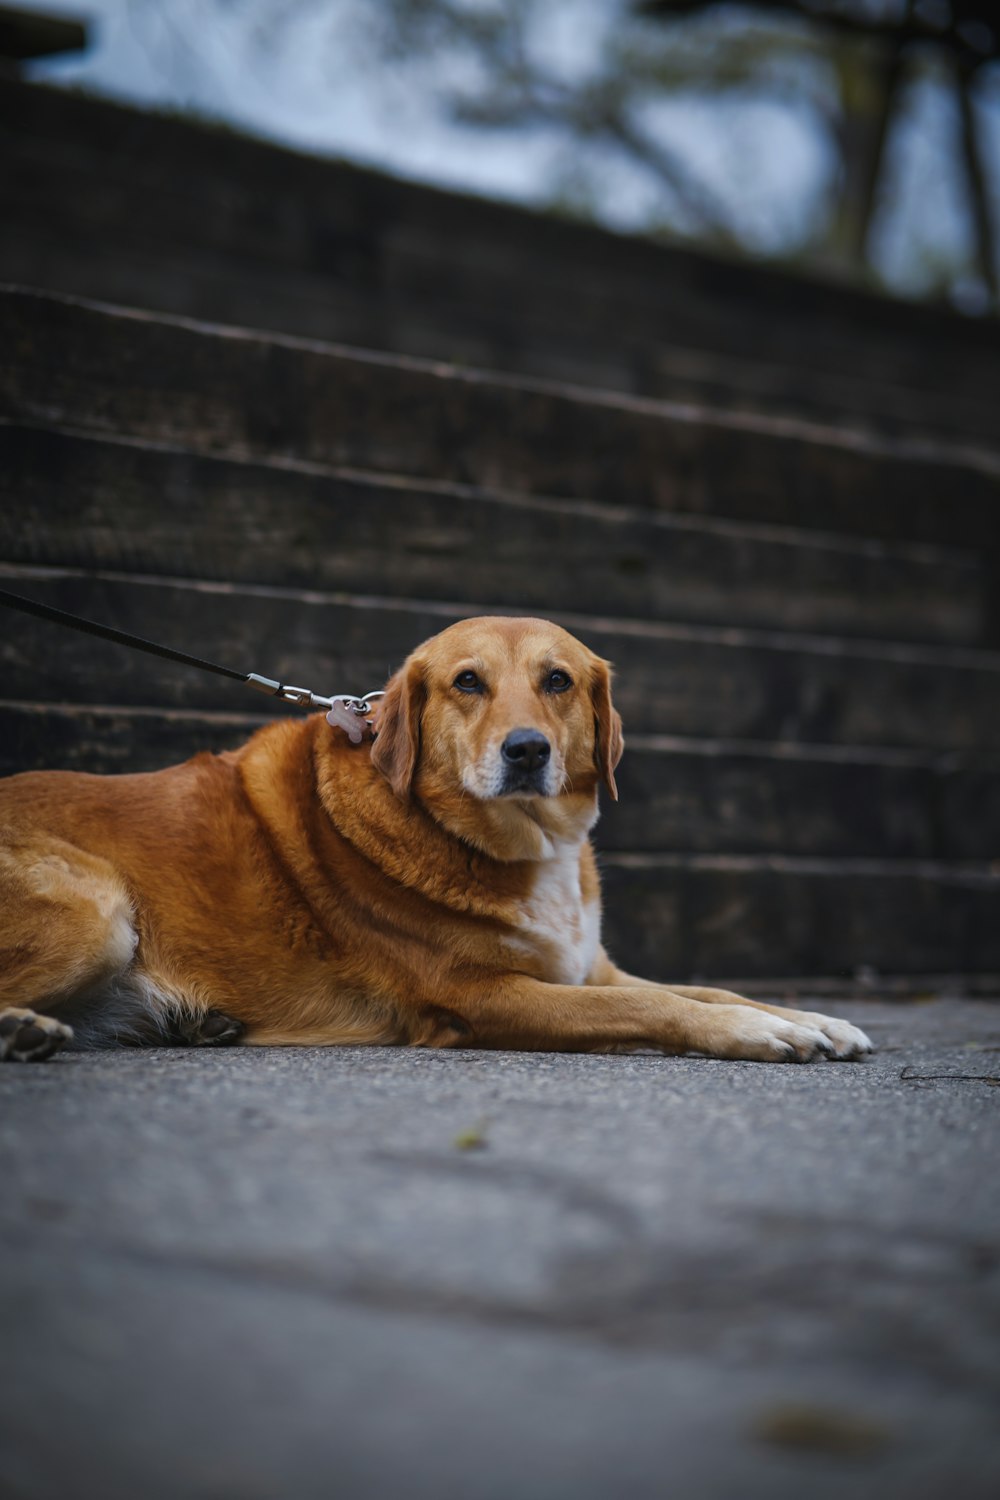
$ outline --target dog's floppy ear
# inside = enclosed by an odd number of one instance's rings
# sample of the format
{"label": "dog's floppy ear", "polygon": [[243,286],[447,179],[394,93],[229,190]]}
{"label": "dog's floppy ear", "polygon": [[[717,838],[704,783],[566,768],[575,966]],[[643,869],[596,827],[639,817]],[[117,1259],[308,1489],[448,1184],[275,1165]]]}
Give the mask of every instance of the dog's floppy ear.
{"label": "dog's floppy ear", "polygon": [[425,694],[423,668],[421,662],[411,659],[389,680],[385,695],[378,703],[374,724],[376,734],[371,753],[372,764],[388,781],[395,795],[403,801],[408,800],[419,755],[420,741],[420,723]]}
{"label": "dog's floppy ear", "polygon": [[595,723],[595,762],[598,770],[613,799],[618,800],[614,771],[623,754],[624,742],[621,717],[612,704],[611,695],[611,671],[609,663],[595,657],[592,669],[591,689]]}

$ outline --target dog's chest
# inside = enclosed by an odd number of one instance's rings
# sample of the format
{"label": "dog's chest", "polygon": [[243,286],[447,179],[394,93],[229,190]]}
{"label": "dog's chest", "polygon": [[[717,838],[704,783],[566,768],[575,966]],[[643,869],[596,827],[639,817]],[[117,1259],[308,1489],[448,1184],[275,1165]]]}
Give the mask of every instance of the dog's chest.
{"label": "dog's chest", "polygon": [[585,901],[581,890],[579,849],[575,847],[558,853],[555,857],[540,864],[530,896],[523,902],[517,926],[520,943],[532,953],[542,966],[544,979],[555,983],[582,984],[593,967],[599,945],[600,913],[598,900]]}

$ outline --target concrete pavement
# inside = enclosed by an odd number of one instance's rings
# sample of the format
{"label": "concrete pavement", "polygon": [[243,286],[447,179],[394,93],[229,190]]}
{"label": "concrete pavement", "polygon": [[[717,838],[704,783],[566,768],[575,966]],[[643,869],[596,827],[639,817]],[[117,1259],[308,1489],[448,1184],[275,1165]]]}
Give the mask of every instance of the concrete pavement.
{"label": "concrete pavement", "polygon": [[974,1499],[1000,1493],[1000,1004],[941,1002],[826,1005],[868,1029],[880,1050],[866,1065],[771,1066],[688,1059],[342,1049],[123,1052],[65,1055],[46,1065],[1,1067],[0,1494],[7,1500],[383,1500],[620,1500],[839,1496]]}

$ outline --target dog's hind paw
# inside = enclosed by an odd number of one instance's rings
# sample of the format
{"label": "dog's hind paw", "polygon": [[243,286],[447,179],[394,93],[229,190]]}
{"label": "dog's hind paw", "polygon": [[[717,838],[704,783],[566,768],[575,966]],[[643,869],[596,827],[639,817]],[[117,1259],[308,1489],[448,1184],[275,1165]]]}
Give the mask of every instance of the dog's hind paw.
{"label": "dog's hind paw", "polygon": [[177,1040],[183,1045],[219,1047],[237,1045],[242,1039],[246,1030],[245,1024],[216,1009],[210,1009],[197,1016],[184,1016],[177,1019],[175,1031]]}
{"label": "dog's hind paw", "polygon": [[38,1014],[29,1009],[10,1007],[0,1010],[0,1060],[25,1062],[46,1060],[71,1040],[73,1033],[70,1027],[50,1017]]}

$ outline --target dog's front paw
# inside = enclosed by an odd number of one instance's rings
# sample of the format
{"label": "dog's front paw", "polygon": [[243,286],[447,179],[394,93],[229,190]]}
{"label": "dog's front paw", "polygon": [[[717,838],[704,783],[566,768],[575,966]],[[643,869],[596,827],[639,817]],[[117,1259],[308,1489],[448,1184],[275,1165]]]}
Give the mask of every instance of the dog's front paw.
{"label": "dog's front paw", "polygon": [[819,1013],[800,1012],[795,1019],[821,1031],[832,1044],[834,1050],[829,1054],[834,1061],[859,1060],[871,1054],[874,1049],[871,1040],[861,1029],[846,1021]]}
{"label": "dog's front paw", "polygon": [[711,1007],[707,1016],[702,1019],[709,1035],[695,1049],[718,1058],[772,1062],[810,1062],[835,1055],[835,1044],[821,1028],[804,1019],[788,1020],[765,1011],[741,1006],[720,1005]]}
{"label": "dog's front paw", "polygon": [[0,1010],[0,1060],[21,1061],[41,1061],[53,1055],[72,1038],[73,1033],[70,1027],[48,1016],[40,1015],[29,1009],[10,1007]]}

